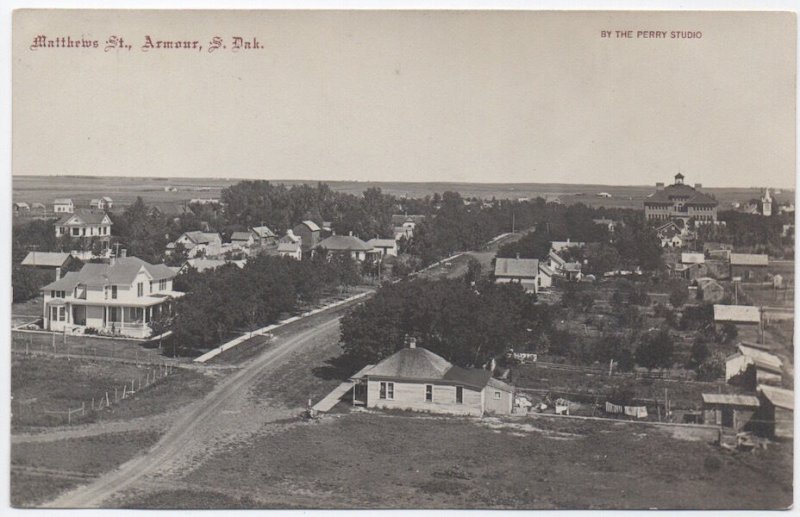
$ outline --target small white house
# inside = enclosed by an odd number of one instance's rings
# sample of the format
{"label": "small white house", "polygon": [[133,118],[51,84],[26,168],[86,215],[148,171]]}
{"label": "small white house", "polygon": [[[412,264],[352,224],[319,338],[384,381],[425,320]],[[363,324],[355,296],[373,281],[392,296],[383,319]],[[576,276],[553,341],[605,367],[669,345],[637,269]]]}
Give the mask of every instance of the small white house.
{"label": "small white house", "polygon": [[381,257],[390,256],[397,256],[398,252],[397,241],[393,239],[382,239],[376,238],[370,240],[366,242],[367,246],[379,252]]}
{"label": "small white house", "polygon": [[72,200],[68,198],[59,198],[54,200],[53,207],[54,212],[62,214],[69,213],[74,213],[74,205]]}
{"label": "small white house", "polygon": [[526,291],[536,293],[543,289],[549,288],[552,284],[552,270],[537,259],[513,258],[496,258],[494,274],[496,284],[517,283],[521,284]]}

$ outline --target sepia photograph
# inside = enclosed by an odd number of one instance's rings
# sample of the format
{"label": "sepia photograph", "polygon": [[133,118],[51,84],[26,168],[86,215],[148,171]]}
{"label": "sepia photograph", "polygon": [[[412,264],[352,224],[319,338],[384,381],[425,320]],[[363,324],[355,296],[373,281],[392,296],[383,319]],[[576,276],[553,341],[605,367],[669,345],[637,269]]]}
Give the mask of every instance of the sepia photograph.
{"label": "sepia photograph", "polygon": [[8,502],[13,509],[284,510],[382,509],[533,510],[785,510],[793,508],[797,13],[758,11],[231,9],[20,9],[12,13],[10,175],[10,297]]}

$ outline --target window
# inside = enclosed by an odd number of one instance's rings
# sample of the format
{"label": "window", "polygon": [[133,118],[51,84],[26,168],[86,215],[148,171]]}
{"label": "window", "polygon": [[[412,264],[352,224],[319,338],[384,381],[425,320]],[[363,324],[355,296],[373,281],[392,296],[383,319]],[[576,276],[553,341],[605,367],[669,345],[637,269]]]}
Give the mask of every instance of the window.
{"label": "window", "polygon": [[144,293],[144,286],[143,282],[139,282],[137,285],[137,295],[138,297],[142,297]]}
{"label": "window", "polygon": [[151,280],[149,283],[149,292],[152,293],[153,293],[154,282]]}
{"label": "window", "polygon": [[166,290],[167,286],[167,279],[161,279],[163,280],[159,280],[159,290]]}
{"label": "window", "polygon": [[433,385],[426,385],[425,390],[425,401],[428,402],[432,402],[433,400]]}
{"label": "window", "polygon": [[112,285],[111,288],[111,298],[113,299],[117,299],[117,287],[116,285]]}
{"label": "window", "polygon": [[80,234],[80,228],[74,227],[71,230],[72,237],[73,236],[79,236]]}
{"label": "window", "polygon": [[501,392],[499,391],[495,391],[494,394],[494,399],[498,400],[501,399]]}
{"label": "window", "polygon": [[60,306],[58,309],[58,321],[66,321],[66,311],[64,306]]}
{"label": "window", "polygon": [[458,404],[462,404],[463,402],[463,387],[461,386],[456,386],[456,403]]}
{"label": "window", "polygon": [[386,400],[394,400],[394,382],[380,382],[380,389],[379,398]]}

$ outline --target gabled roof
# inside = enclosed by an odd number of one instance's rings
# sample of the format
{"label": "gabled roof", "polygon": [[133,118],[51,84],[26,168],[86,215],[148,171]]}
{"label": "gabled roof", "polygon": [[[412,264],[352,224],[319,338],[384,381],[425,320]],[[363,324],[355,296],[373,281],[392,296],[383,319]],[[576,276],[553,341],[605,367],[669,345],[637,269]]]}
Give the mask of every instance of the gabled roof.
{"label": "gabled roof", "polygon": [[586,243],[585,242],[581,242],[566,240],[568,241],[551,241],[551,250],[557,252],[567,248],[576,247],[585,247]]}
{"label": "gabled roof", "polygon": [[325,239],[319,243],[319,246],[329,251],[368,251],[373,248],[357,237],[340,235],[334,235]]}
{"label": "gabled roof", "polygon": [[276,236],[272,230],[266,226],[259,226],[254,228],[253,226],[252,231],[261,238],[274,237]]}
{"label": "gabled roof", "polygon": [[556,253],[555,252],[551,250],[548,255],[548,258],[552,261],[556,263],[558,267],[563,267],[566,263],[566,261]]}
{"label": "gabled roof", "polygon": [[725,321],[745,323],[760,323],[760,308],[753,306],[729,305],[714,305],[714,321]]}
{"label": "gabled roof", "polygon": [[278,243],[277,250],[278,252],[289,253],[296,253],[301,247],[299,242],[282,242]]}
{"label": "gabled roof", "polygon": [[759,385],[757,388],[757,392],[759,392],[772,404],[777,407],[794,411],[794,395],[793,391],[776,387],[765,385]]}
{"label": "gabled roof", "polygon": [[231,236],[231,241],[246,241],[250,240],[251,236],[250,232],[234,232]]}
{"label": "gabled roof", "polygon": [[673,197],[688,198],[682,203],[686,205],[718,206],[718,202],[706,194],[698,191],[689,185],[683,184],[674,184],[666,187],[651,194],[645,199],[644,204],[673,204]]}
{"label": "gabled roof", "polygon": [[72,200],[69,198],[58,198],[54,200],[53,204],[72,204]]}
{"label": "gabled roof", "polygon": [[318,225],[312,221],[310,220],[305,220],[300,223],[301,225],[305,225],[310,231],[320,231],[320,229]]}
{"label": "gabled roof", "polygon": [[749,347],[743,344],[739,344],[738,349],[741,354],[752,359],[756,366],[781,373],[783,363],[781,359],[773,354],[755,348]]}
{"label": "gabled roof", "polygon": [[221,238],[218,233],[205,232],[199,231],[190,231],[185,233],[180,237],[186,236],[192,243],[197,244],[209,244],[213,240],[217,240],[221,241]]}
{"label": "gabled roof", "polygon": [[709,277],[702,277],[696,279],[697,286],[702,290],[710,288],[717,288],[724,289],[716,280]]}
{"label": "gabled roof", "polygon": [[28,253],[21,263],[21,265],[28,266],[53,267],[60,267],[64,265],[67,260],[72,256],[68,253],[54,252],[38,252],[34,251]]}
{"label": "gabled roof", "polygon": [[366,242],[366,245],[372,248],[378,247],[381,248],[390,248],[398,246],[394,239],[383,239],[375,238],[370,240]]}
{"label": "gabled roof", "polygon": [[30,208],[30,205],[26,202],[16,202],[12,205],[18,208]]}
{"label": "gabled roof", "polygon": [[760,266],[769,266],[769,259],[767,254],[754,254],[732,253],[731,252],[729,260],[731,265]]}
{"label": "gabled roof", "polygon": [[754,407],[759,407],[760,403],[757,397],[750,395],[727,394],[713,393],[703,393],[702,397],[704,404],[713,404],[730,405]]}
{"label": "gabled roof", "polygon": [[416,224],[420,223],[425,220],[425,215],[413,215],[395,214],[391,215],[392,224],[398,226],[403,224],[407,222],[411,222]]}
{"label": "gabled roof", "polygon": [[175,277],[175,271],[163,264],[150,264],[136,257],[122,257],[115,259],[114,264],[96,263],[86,263],[78,273],[71,272],[60,279],[41,288],[42,291],[53,290],[70,290],[80,283],[93,286],[114,285],[131,285],[140,271],[144,269],[152,280],[169,279]]}
{"label": "gabled roof", "polygon": [[548,276],[552,277],[554,274],[553,270],[546,264],[544,262],[540,262],[539,265],[539,271],[546,276]]}
{"label": "gabled roof", "polygon": [[200,272],[208,270],[212,270],[227,264],[233,264],[240,268],[240,269],[244,267],[245,261],[241,260],[235,261],[229,261],[221,259],[194,258],[186,261],[184,266],[188,266],[193,268]]}
{"label": "gabled roof", "polygon": [[56,224],[62,225],[66,224],[75,217],[75,224],[102,224],[107,219],[107,224],[113,224],[103,210],[85,209],[76,209],[74,213],[64,214]]}
{"label": "gabled roof", "polygon": [[497,258],[496,261],[494,274],[498,277],[531,278],[536,278],[539,270],[539,259],[515,258]]}
{"label": "gabled roof", "polygon": [[703,253],[681,253],[681,263],[686,264],[705,264],[705,257]]}

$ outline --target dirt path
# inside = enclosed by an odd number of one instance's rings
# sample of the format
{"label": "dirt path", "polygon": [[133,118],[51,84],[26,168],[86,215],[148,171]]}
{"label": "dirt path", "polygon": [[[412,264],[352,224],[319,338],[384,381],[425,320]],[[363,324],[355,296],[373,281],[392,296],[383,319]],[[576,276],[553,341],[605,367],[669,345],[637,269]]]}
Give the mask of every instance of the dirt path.
{"label": "dirt path", "polygon": [[174,424],[150,451],[124,464],[114,471],[105,475],[88,485],[70,491],[43,506],[54,508],[95,508],[103,506],[104,501],[126,490],[135,489],[137,482],[147,483],[154,478],[173,479],[182,475],[212,453],[227,445],[240,441],[258,430],[264,423],[295,415],[297,411],[254,401],[248,396],[249,389],[271,370],[279,368],[291,355],[313,345],[315,341],[329,334],[338,334],[340,315],[334,315],[310,329],[304,329],[295,335],[281,339],[240,370],[221,382],[212,392],[196,405],[189,406],[186,412],[178,416]]}
{"label": "dirt path", "polygon": [[[140,431],[149,429],[166,427],[177,415],[173,413],[169,413],[126,420],[106,422],[102,421],[69,428],[59,428],[32,433],[20,433],[11,435],[11,444],[32,443],[38,443],[93,436],[105,434],[132,431]],[[182,412],[191,407],[187,406]]]}

